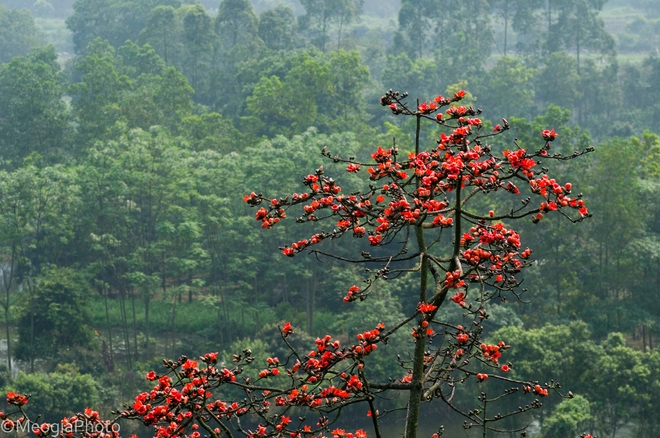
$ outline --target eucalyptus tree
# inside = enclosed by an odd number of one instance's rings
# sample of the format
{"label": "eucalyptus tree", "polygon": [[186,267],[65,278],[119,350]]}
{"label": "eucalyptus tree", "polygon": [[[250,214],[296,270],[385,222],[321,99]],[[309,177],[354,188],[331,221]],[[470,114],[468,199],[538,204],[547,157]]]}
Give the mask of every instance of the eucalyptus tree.
{"label": "eucalyptus tree", "polygon": [[214,36],[212,26],[212,19],[200,4],[184,5],[179,10],[180,17],[182,25],[181,32],[181,39],[183,47],[183,58],[182,69],[192,87],[200,97],[205,95],[209,89],[209,70],[211,66],[213,50],[213,42]]}
{"label": "eucalyptus tree", "polygon": [[299,22],[301,29],[309,33],[313,42],[321,51],[325,52],[328,48],[331,28],[336,25],[337,37],[337,48],[341,48],[341,39],[345,26],[357,20],[363,12],[364,0],[300,0],[305,10],[305,14],[299,18]]}
{"label": "eucalyptus tree", "polygon": [[98,37],[107,40],[115,48],[120,46],[128,40],[136,41],[145,25],[152,9],[160,5],[177,7],[181,4],[181,0],[76,0],[73,6],[73,14],[68,17],[66,21],[68,27],[73,33],[73,40],[76,54],[84,54],[88,48],[89,43]]}
{"label": "eucalyptus tree", "polygon": [[144,28],[141,31],[138,40],[138,44],[150,44],[158,54],[159,54],[166,64],[181,67],[183,63],[181,61],[183,46],[181,39],[181,28],[182,24],[178,18],[176,10],[173,6],[165,5],[161,5],[152,9],[150,12]]}
{"label": "eucalyptus tree", "polygon": [[286,50],[291,49],[294,43],[297,24],[295,15],[292,9],[282,5],[280,5],[275,8],[266,10],[261,13],[259,17],[258,33],[260,38],[269,49],[274,50]]}
{"label": "eucalyptus tree", "polygon": [[[33,163],[26,162],[23,166],[11,172],[0,171],[0,232],[3,236],[0,240],[0,253],[4,262],[1,267],[3,294],[0,303],[4,311],[8,353],[8,365],[11,370],[12,353],[9,327],[10,321],[10,309],[13,304],[12,296],[20,289],[27,295],[28,302],[33,299],[35,280],[45,265],[59,263],[65,251],[66,244],[73,238],[72,218],[78,202],[78,187],[71,172],[59,166],[39,168]],[[30,322],[30,339],[34,337],[35,312],[29,309],[28,316]],[[28,357],[32,365],[35,357],[31,353]]]}
{"label": "eucalyptus tree", "polygon": [[580,57],[583,50],[590,50],[606,55],[610,55],[614,53],[615,42],[613,37],[605,30],[603,21],[599,14],[607,0],[561,0],[559,6],[557,21],[552,31],[552,35],[548,35],[548,44],[551,39],[561,41],[562,48],[575,50],[577,73],[579,76],[581,63]]}
{"label": "eucalyptus tree", "polygon": [[38,153],[50,160],[61,159],[69,151],[71,136],[69,112],[63,98],[65,91],[65,83],[53,46],[40,49],[36,49],[24,57],[16,57],[8,63],[0,66],[0,134],[0,153],[4,168],[10,169],[20,167],[24,158],[34,152]]}
{"label": "eucalyptus tree", "polygon": [[23,56],[27,55],[30,49],[45,45],[45,39],[42,33],[36,25],[33,18],[27,9],[9,9],[4,5],[0,5],[0,63],[5,63],[10,61],[14,56]]}

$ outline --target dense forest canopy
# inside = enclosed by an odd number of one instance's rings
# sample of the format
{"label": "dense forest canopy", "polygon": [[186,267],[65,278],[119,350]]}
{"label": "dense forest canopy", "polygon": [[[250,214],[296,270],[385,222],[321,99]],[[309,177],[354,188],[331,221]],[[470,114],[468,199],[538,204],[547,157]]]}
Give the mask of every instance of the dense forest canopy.
{"label": "dense forest canopy", "polygon": [[[363,330],[364,312],[340,305],[347,283],[354,283],[362,272],[326,259],[322,265],[307,257],[284,262],[276,249],[300,232],[284,227],[262,235],[241,196],[255,189],[275,187],[280,194],[300,191],[301,171],[324,164],[318,151],[328,145],[347,156],[368,157],[374,147],[396,144],[403,153],[414,151],[414,124],[383,111],[377,99],[388,89],[408,91],[411,103],[466,89],[468,104],[485,109],[481,117],[489,129],[507,119],[511,129],[494,141],[496,147],[532,147],[541,131],[552,126],[559,135],[553,146],[564,153],[595,146],[579,165],[567,161],[559,166],[560,178],[571,177],[589,199],[592,217],[579,226],[552,218],[524,225],[520,237],[532,248],[538,265],[525,274],[523,301],[491,304],[492,328],[512,344],[530,346],[513,350],[514,373],[539,373],[581,396],[570,402],[549,402],[532,417],[540,437],[564,437],[586,429],[607,437],[652,436],[658,425],[660,370],[660,135],[660,2],[653,0],[388,0],[74,0],[1,1],[0,10],[0,305],[3,318],[1,388],[36,393],[30,408],[55,417],[94,404],[110,411],[143,385],[137,376],[158,365],[160,358],[219,350],[226,354],[251,346],[269,356],[279,348],[272,340],[278,322],[291,321],[311,338],[335,331],[348,338]],[[403,304],[406,282],[381,285],[377,312],[388,319],[410,312]],[[374,365],[382,376],[398,375],[396,357],[381,356]],[[359,241],[344,240],[332,249],[339,255],[364,250]],[[435,145],[438,131],[428,132],[422,140]],[[539,363],[537,347],[553,358]]]}

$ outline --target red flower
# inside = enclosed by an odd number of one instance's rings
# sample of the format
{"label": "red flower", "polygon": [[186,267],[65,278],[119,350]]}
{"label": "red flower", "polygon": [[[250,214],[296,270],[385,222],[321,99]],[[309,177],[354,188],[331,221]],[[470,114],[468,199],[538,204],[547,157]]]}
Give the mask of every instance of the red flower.
{"label": "red flower", "polygon": [[346,302],[349,302],[354,300],[358,297],[355,296],[362,290],[356,285],[352,285],[349,289],[346,296],[342,299]]}
{"label": "red flower", "polygon": [[283,327],[282,326],[281,333],[285,336],[287,336],[293,333],[294,332],[292,326],[290,322],[286,322]]}
{"label": "red flower", "polygon": [[533,389],[534,393],[535,393],[542,396],[548,396],[548,390],[544,388],[543,389],[539,384],[535,385]]}
{"label": "red flower", "polygon": [[423,313],[429,313],[437,309],[437,306],[434,305],[429,303],[420,303],[418,306],[418,310]]}
{"label": "red flower", "polygon": [[212,353],[207,353],[202,357],[200,359],[205,362],[210,364],[214,364],[217,363],[217,357],[218,353],[216,352]]}
{"label": "red flower", "polygon": [[476,375],[477,379],[481,382],[484,381],[488,379],[488,375],[483,373],[479,373]]}
{"label": "red flower", "polygon": [[552,141],[557,137],[557,133],[555,133],[554,128],[551,130],[547,130],[547,129],[542,131],[542,136],[545,141]]}
{"label": "red flower", "polygon": [[501,371],[505,372],[509,372],[510,371],[510,367],[507,365],[503,365],[500,367]]}
{"label": "red flower", "polygon": [[6,398],[8,404],[18,406],[22,406],[28,403],[28,397],[22,394],[17,393],[13,392],[8,392]]}
{"label": "red flower", "polygon": [[465,302],[466,294],[464,291],[458,291],[451,299],[454,303],[458,304],[462,307],[465,306]]}
{"label": "red flower", "polygon": [[372,246],[376,246],[377,245],[381,242],[382,238],[382,235],[371,235],[373,236],[369,236],[368,239]]}

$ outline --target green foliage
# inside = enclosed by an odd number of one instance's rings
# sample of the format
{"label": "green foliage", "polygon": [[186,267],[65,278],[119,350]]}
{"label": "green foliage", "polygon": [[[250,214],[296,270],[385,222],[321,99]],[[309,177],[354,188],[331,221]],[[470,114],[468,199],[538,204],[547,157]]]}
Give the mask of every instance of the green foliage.
{"label": "green foliage", "polygon": [[181,53],[183,46],[180,36],[181,30],[181,25],[174,7],[165,5],[161,5],[152,9],[149,14],[145,27],[141,30],[138,41],[141,44],[149,44],[158,53],[165,63],[180,67]]}
{"label": "green foliage", "polygon": [[176,133],[183,117],[191,116],[193,104],[191,97],[194,91],[182,73],[173,67],[167,66],[151,47],[147,45],[141,47],[129,41],[115,52],[108,42],[97,39],[91,43],[86,55],[76,63],[76,69],[83,73],[81,80],[70,87],[73,97],[72,105],[79,122],[78,132],[79,142],[88,147],[92,141],[114,137],[116,132],[121,130],[114,129],[117,122],[122,122],[132,128],[138,127],[147,130],[154,126],[164,126]]}
{"label": "green foliage", "polygon": [[403,0],[398,15],[399,28],[395,35],[394,42],[396,50],[399,54],[408,54],[415,60],[423,57],[429,51],[432,37],[435,27],[434,22],[438,13],[437,1],[433,0],[425,0],[421,1],[409,0]]}
{"label": "green foliage", "polygon": [[79,125],[77,133],[82,144],[88,144],[97,139],[101,139],[107,131],[120,117],[119,99],[122,92],[129,89],[131,85],[128,77],[120,74],[115,56],[115,51],[107,41],[97,38],[91,42],[87,48],[86,55],[75,64],[75,68],[83,74],[80,81],[71,85],[70,91],[73,97],[72,106]]}
{"label": "green foliage", "polygon": [[16,347],[16,357],[21,359],[46,358],[56,358],[60,352],[69,349],[85,348],[91,345],[92,333],[91,328],[87,325],[90,317],[88,302],[89,294],[83,279],[74,271],[70,269],[53,267],[46,270],[36,279],[34,289],[30,294],[22,310],[18,323],[19,342]]}
{"label": "green foliage", "polygon": [[62,99],[65,85],[54,48],[50,46],[43,49],[36,49],[25,57],[17,57],[7,64],[0,65],[0,99],[3,103],[0,107],[0,153],[4,168],[15,168],[20,166],[24,158],[35,152],[40,154],[50,162],[65,158],[70,150],[70,122],[68,110]]}
{"label": "green foliage", "polygon": [[[525,329],[521,327],[504,327],[493,334],[492,340],[502,340],[511,345],[524,345],[526,348],[513,348],[507,351],[507,359],[513,364],[512,371],[515,375],[537,376],[545,381],[555,380],[560,381],[562,388],[566,388],[577,394],[582,394],[592,400],[592,389],[589,376],[598,369],[594,365],[602,358],[606,358],[603,348],[593,341],[587,325],[582,322],[575,322],[568,325],[547,325],[538,329]],[[544,408],[551,406],[552,400],[544,404]]]}
{"label": "green foliage", "polygon": [[207,113],[199,115],[192,115],[182,119],[182,134],[190,143],[193,150],[200,151],[209,150],[223,154],[236,151],[241,143],[240,139],[241,133],[234,127],[232,123],[224,118],[221,114],[215,113]]}
{"label": "green foliage", "polygon": [[650,371],[644,363],[642,353],[625,346],[625,341],[622,335],[615,333],[611,333],[604,342],[603,346],[605,354],[596,361],[592,372],[589,377],[593,383],[591,390],[592,410],[597,420],[598,427],[610,436],[615,436],[619,428],[627,423],[635,415],[635,407],[640,399],[644,399],[645,390],[641,391],[642,385],[648,380]]}
{"label": "green foliage", "polygon": [[578,81],[577,68],[577,64],[574,58],[563,52],[553,52],[548,58],[536,78],[537,83],[536,88],[536,95],[544,107],[550,104],[572,107],[580,97],[577,88]]}
{"label": "green foliage", "polygon": [[498,59],[496,65],[489,70],[484,92],[479,95],[481,104],[489,110],[487,116],[499,123],[498,118],[525,117],[533,107],[535,93],[531,83],[536,73],[534,69],[527,67],[516,58],[504,57]]}
{"label": "green foliage", "polygon": [[179,9],[182,24],[181,39],[183,46],[183,58],[181,61],[181,66],[182,70],[188,79],[192,87],[197,93],[202,94],[208,92],[210,85],[207,71],[212,60],[211,56],[213,48],[213,40],[212,19],[207,13],[202,6],[198,4],[183,6]]}
{"label": "green foliage", "polygon": [[295,16],[293,10],[285,6],[281,5],[276,8],[263,11],[259,17],[259,25],[258,30],[259,36],[266,46],[272,50],[286,50],[291,48],[294,44],[294,33],[297,25]]}
{"label": "green foliage", "polygon": [[8,9],[5,5],[0,5],[0,64],[10,62],[13,57],[27,55],[29,50],[45,44],[44,37],[35,24],[34,20],[27,9]]}
{"label": "green foliage", "polygon": [[591,419],[590,406],[589,401],[582,396],[578,395],[575,397],[562,401],[557,407],[550,417],[545,420],[544,425],[543,438],[562,438],[572,436],[576,436],[584,429],[583,425]]}
{"label": "green foliage", "polygon": [[18,377],[5,389],[31,395],[29,404],[25,408],[31,417],[35,418],[40,414],[42,420],[48,422],[58,422],[65,417],[69,417],[75,413],[83,411],[88,407],[97,405],[99,400],[98,383],[88,374],[80,374],[76,365],[60,365],[53,373],[38,373],[26,374],[21,372]]}
{"label": "green foliage", "polygon": [[307,32],[310,37],[312,42],[323,52],[329,49],[330,33],[332,27],[336,25],[337,37],[337,50],[341,48],[342,33],[346,25],[356,20],[362,12],[363,4],[363,0],[301,0],[301,3],[305,9],[305,14],[299,18],[299,24],[302,30]]}
{"label": "green foliage", "polygon": [[341,51],[331,53],[331,57],[320,57],[317,53],[311,52],[301,53],[294,61],[283,79],[277,76],[263,77],[254,88],[252,95],[246,99],[249,116],[244,119],[242,123],[255,136],[265,135],[271,137],[277,132],[288,136],[300,133],[313,125],[326,133],[329,129],[336,131],[350,127],[354,128],[361,123],[362,106],[360,94],[369,77],[368,69],[361,65],[358,53]]}
{"label": "green foliage", "polygon": [[240,50],[240,54],[246,54],[247,51],[254,50],[263,44],[259,37],[258,24],[258,20],[252,8],[250,0],[222,0],[219,5],[218,12],[214,22],[214,30],[217,37],[217,45],[218,49],[221,53],[228,54],[228,52]]}
{"label": "green foliage", "polygon": [[83,54],[87,52],[89,43],[98,38],[106,40],[115,48],[121,46],[128,40],[136,41],[147,21],[150,11],[155,7],[161,5],[178,6],[182,2],[178,0],[76,0],[73,6],[74,12],[66,21],[69,28],[73,33],[73,38],[76,54]]}

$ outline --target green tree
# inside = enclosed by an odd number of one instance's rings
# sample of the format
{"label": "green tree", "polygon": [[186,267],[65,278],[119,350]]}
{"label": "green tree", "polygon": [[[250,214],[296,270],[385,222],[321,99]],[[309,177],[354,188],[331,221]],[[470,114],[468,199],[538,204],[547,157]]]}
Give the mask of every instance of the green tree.
{"label": "green tree", "polygon": [[92,329],[87,325],[90,319],[89,300],[89,295],[84,281],[80,274],[69,268],[50,267],[42,272],[40,276],[34,279],[34,289],[24,306],[18,320],[18,329],[19,339],[16,348],[16,358],[32,361],[36,358],[43,359],[55,359],[55,364],[61,351],[73,349],[90,348],[93,335]]}
{"label": "green tree", "polygon": [[302,132],[312,125],[324,131],[331,129],[347,129],[356,130],[360,124],[359,120],[363,110],[360,95],[368,81],[369,75],[368,69],[362,65],[359,53],[340,50],[329,57],[322,57],[313,52],[302,53],[298,55],[283,79],[276,76],[263,77],[255,87],[251,96],[246,99],[247,107],[250,115],[241,122],[255,135],[266,135],[273,136],[277,133],[288,135]]}
{"label": "green tree", "polygon": [[212,26],[212,20],[203,7],[199,4],[193,4],[195,5],[183,6],[179,9],[181,15],[182,29],[181,37],[182,37],[184,56],[182,69],[192,87],[200,97],[205,95],[209,89],[209,69],[211,64],[213,49],[213,40],[214,36]]}
{"label": "green tree", "polygon": [[[633,289],[629,275],[633,273],[637,262],[630,245],[636,236],[640,235],[648,216],[648,210],[640,208],[641,195],[639,183],[639,176],[642,153],[639,142],[614,138],[600,145],[595,152],[595,165],[589,176],[591,180],[589,192],[593,196],[592,211],[599,217],[593,221],[591,231],[594,241],[591,251],[591,257],[596,262],[593,271],[594,275],[590,287],[597,295],[601,303],[599,329],[606,332],[612,330],[631,331],[632,315],[621,303],[632,302]],[[611,215],[612,209],[616,209],[617,215]],[[625,189],[625,193],[620,192]]]}
{"label": "green tree", "polygon": [[588,400],[583,396],[577,395],[572,398],[562,401],[544,423],[543,438],[563,438],[571,436],[576,436],[584,430],[584,425],[591,419],[590,404]]}
{"label": "green tree", "polygon": [[576,55],[576,71],[580,76],[580,57],[582,50],[597,51],[604,54],[614,54],[614,38],[604,30],[604,22],[598,15],[607,0],[564,0],[559,2],[560,7],[557,22],[553,29],[552,35],[548,35],[548,41],[559,35],[559,40],[566,49],[574,48]]}
{"label": "green tree", "polygon": [[407,53],[401,53],[396,55],[388,55],[387,60],[382,72],[382,77],[381,81],[384,87],[389,88],[399,87],[408,91],[410,95],[428,96],[432,96],[435,90],[437,90],[438,82],[442,80],[438,73],[438,65],[436,61],[431,59],[419,58],[414,61],[409,57]]}
{"label": "green tree", "polygon": [[[11,370],[12,349],[9,328],[9,314],[12,304],[12,295],[21,288],[23,296],[27,295],[28,302],[32,299],[34,291],[34,281],[45,264],[55,264],[59,263],[67,243],[73,236],[71,216],[75,207],[77,188],[70,174],[65,172],[59,167],[38,168],[32,164],[27,164],[12,172],[0,171],[0,218],[2,238],[0,248],[2,259],[8,262],[2,266],[3,296],[1,302],[4,312],[7,338],[8,366]],[[35,312],[28,308],[31,320],[29,326],[30,340],[33,336],[34,320]]]}
{"label": "green tree", "polygon": [[60,421],[65,417],[70,417],[73,413],[82,412],[85,408],[98,404],[99,400],[98,384],[90,374],[80,374],[75,365],[62,365],[57,367],[55,371],[50,373],[38,373],[26,374],[21,372],[8,388],[9,390],[31,394],[30,402],[25,408],[32,416],[42,415],[43,420],[56,423]]}
{"label": "green tree", "polygon": [[299,18],[300,27],[310,33],[313,43],[323,52],[327,51],[331,28],[335,24],[337,27],[337,31],[338,37],[337,48],[341,48],[341,43],[342,33],[346,25],[358,19],[362,12],[363,4],[363,0],[301,0],[301,3],[305,9],[305,14]]}
{"label": "green tree", "polygon": [[166,64],[181,67],[182,64],[181,59],[183,46],[181,39],[181,24],[178,18],[174,7],[166,5],[161,5],[152,9],[150,13],[144,28],[141,31],[137,41],[142,45],[149,44],[159,54]]}
{"label": "green tree", "polygon": [[538,74],[535,79],[535,94],[537,100],[543,108],[549,104],[560,105],[570,108],[574,106],[581,97],[578,89],[579,79],[576,68],[576,60],[569,55],[563,52],[554,52],[545,61],[545,65],[540,69]]}
{"label": "green tree", "polygon": [[218,50],[223,54],[227,54],[236,48],[251,50],[259,47],[262,43],[259,38],[258,23],[258,19],[253,10],[250,0],[222,0],[219,6],[217,15],[214,22],[214,30],[217,37]]}
{"label": "green tree", "polygon": [[114,50],[108,42],[97,38],[91,42],[84,57],[75,64],[76,69],[83,74],[81,80],[69,86],[72,97],[72,107],[78,122],[77,134],[79,143],[85,146],[96,140],[101,139],[106,133],[120,118],[120,97],[124,91],[129,90],[132,85],[128,76],[121,74]]}
{"label": "green tree", "polygon": [[9,168],[19,167],[25,157],[34,152],[39,153],[49,161],[63,158],[70,149],[70,140],[69,115],[63,99],[65,88],[63,78],[54,48],[50,46],[43,49],[37,49],[25,57],[16,57],[10,63],[0,66],[0,99],[3,103],[0,107],[0,149],[4,167]]}
{"label": "green tree", "polygon": [[292,48],[297,25],[295,15],[292,9],[282,5],[273,9],[269,9],[262,12],[259,17],[259,23],[258,30],[259,36],[266,46],[272,50],[287,50]]}
{"label": "green tree", "polygon": [[192,115],[182,119],[182,134],[190,143],[192,149],[196,151],[212,150],[219,153],[224,154],[234,151],[238,151],[243,142],[241,138],[242,133],[236,129],[230,121],[222,117],[222,115],[217,113],[207,113],[199,115]]}
{"label": "green tree", "polygon": [[513,30],[523,34],[529,31],[535,21],[534,12],[541,4],[543,0],[489,0],[490,8],[502,19],[504,28],[503,35],[503,39],[502,54],[506,57],[509,44],[509,29],[513,27]]}
{"label": "green tree", "polygon": [[360,123],[364,110],[364,100],[361,95],[370,80],[369,69],[362,62],[360,55],[357,51],[349,51],[339,50],[332,53],[328,61],[329,67],[329,78],[332,88],[331,94],[325,97],[325,101],[320,102],[321,110],[334,120],[331,124],[337,126],[338,130],[356,128]]}
{"label": "green tree", "polygon": [[[543,375],[544,381],[559,381],[567,393],[569,389],[574,393],[592,397],[593,389],[591,384],[592,374],[598,369],[594,364],[607,360],[607,356],[601,347],[592,340],[591,334],[584,322],[573,322],[567,325],[548,325],[535,329],[519,327],[505,327],[494,333],[494,339],[505,339],[513,345],[526,345],[525,349],[512,349],[510,359],[514,365],[513,373],[519,376],[532,374]],[[553,411],[558,404],[547,401],[539,412],[539,419],[543,431],[547,430],[545,421],[555,417],[547,427],[557,436],[554,428],[574,427],[570,424],[587,420],[584,414],[585,404],[588,414],[588,404],[581,401],[577,404],[568,404],[558,411]],[[567,418],[558,418],[553,412],[560,413],[559,417],[569,416]]]}
{"label": "green tree", "polygon": [[624,336],[619,333],[610,333],[602,345],[606,354],[594,363],[592,371],[587,377],[591,382],[592,412],[595,416],[597,428],[604,436],[614,438],[621,427],[628,423],[635,416],[635,410],[639,403],[640,394],[639,387],[648,381],[650,370],[645,364],[643,358],[643,353],[626,346]]}
{"label": "green tree", "polygon": [[[448,77],[449,83],[457,82],[468,77],[475,78],[482,75],[482,67],[492,51],[493,39],[491,20],[487,0],[479,0],[468,4],[459,0],[438,0],[439,17],[435,23],[436,34],[443,36],[432,40],[435,54],[441,75]],[[470,15],[469,21],[462,18]]]}
{"label": "green tree", "polygon": [[480,104],[483,100],[485,107],[494,109],[487,116],[496,114],[501,117],[523,117],[531,112],[534,102],[534,90],[532,81],[536,72],[531,68],[527,67],[515,58],[505,56],[498,59],[496,64],[488,72],[488,77],[485,92],[480,94]]}
{"label": "green tree", "polygon": [[9,9],[4,5],[0,5],[0,63],[6,63],[16,56],[23,56],[27,55],[30,49],[45,45],[45,41],[41,32],[36,26],[33,18],[27,9]]}
{"label": "green tree", "polygon": [[657,86],[660,80],[660,57],[656,54],[652,53],[649,57],[645,59],[642,66],[643,70],[642,77],[642,89],[641,100],[644,108],[643,112],[649,115],[644,126],[656,126],[660,125],[660,87]]}
{"label": "green tree", "polygon": [[141,31],[145,26],[151,10],[159,5],[180,6],[181,0],[76,0],[73,6],[74,13],[66,19],[67,27],[73,32],[73,40],[76,54],[83,54],[88,48],[89,43],[98,37],[107,40],[111,46],[116,48],[122,45],[128,40],[137,41]]}
{"label": "green tree", "polygon": [[619,79],[620,71],[618,63],[612,62],[604,66],[598,64],[589,58],[582,65],[579,80],[579,88],[582,98],[578,100],[576,107],[577,111],[577,124],[593,133],[595,138],[604,139],[611,135],[624,136],[630,136],[632,133],[624,123],[619,116],[623,111],[619,105],[612,105],[612,102],[623,100],[623,90]]}
{"label": "green tree", "polygon": [[277,76],[262,78],[253,90],[253,94],[246,101],[248,110],[252,116],[243,120],[242,124],[251,129],[253,135],[257,136],[264,135],[273,136],[277,133],[288,135],[301,131],[312,124],[315,119],[318,108],[314,102],[304,102],[297,99]]}
{"label": "green tree", "polygon": [[159,75],[144,74],[140,76],[133,82],[134,89],[124,92],[121,101],[121,118],[131,127],[137,127],[147,130],[153,126],[164,126],[174,133],[178,132],[182,119],[191,115],[193,104],[191,97],[194,91],[182,73],[173,67],[165,67]]}
{"label": "green tree", "polygon": [[637,382],[637,388],[638,394],[637,405],[640,407],[635,416],[637,421],[638,427],[636,431],[637,435],[644,438],[652,438],[656,431],[660,421],[655,414],[658,405],[660,396],[660,352],[656,349],[646,354],[642,358],[644,366],[648,368],[649,372],[647,381]]}
{"label": "green tree", "polygon": [[163,60],[150,45],[146,45],[140,46],[131,41],[127,41],[125,44],[117,48],[116,55],[117,65],[120,66],[121,72],[126,75],[133,81],[142,75],[149,75],[153,76],[158,75],[163,71],[165,64]]}
{"label": "green tree", "polygon": [[[586,249],[586,228],[545,216],[546,225],[541,229],[531,222],[522,224],[520,234],[536,248],[534,255],[544,269],[547,275],[540,277],[531,269],[526,278],[528,298],[531,302],[529,306],[521,306],[520,311],[527,323],[537,326],[547,323],[556,323],[558,318],[588,318],[593,311],[590,306],[596,298],[590,295],[591,288],[585,287],[582,294],[577,293],[582,284],[588,283],[586,274],[582,271],[585,265],[589,265],[591,256]],[[527,148],[535,142],[533,133],[540,132],[547,126],[552,126],[558,134],[548,153],[570,155],[572,150],[590,148],[591,139],[588,133],[572,125],[569,111],[550,104],[543,114],[536,117],[531,121],[520,118],[511,118],[510,141],[516,139],[520,147]],[[558,165],[557,182],[579,172],[568,160]],[[505,208],[516,208],[512,203]],[[587,186],[587,181],[579,181]],[[567,262],[570,257],[572,262]]]}
{"label": "green tree", "polygon": [[[394,41],[394,45],[397,55],[404,53],[408,54],[412,60],[420,59],[431,51],[431,40],[434,35],[435,25],[438,13],[438,0],[402,0],[398,16],[399,27],[395,34]],[[411,92],[412,90],[405,89]]]}
{"label": "green tree", "polygon": [[[121,243],[116,249],[123,265],[119,280],[121,287],[137,291],[144,304],[145,346],[150,349],[150,305],[154,295],[163,285],[170,276],[166,260],[176,254],[176,249],[168,243],[171,236],[171,227],[186,233],[181,224],[189,220],[181,209],[189,205],[191,185],[187,168],[186,151],[177,139],[173,139],[165,129],[153,128],[149,132],[138,129],[124,130],[115,141],[108,142],[105,146],[104,154],[113,154],[115,159],[109,159],[123,186],[120,222],[111,224],[113,228],[109,232]],[[135,299],[137,295],[130,293],[130,300]],[[100,230],[97,235],[107,234]]]}

